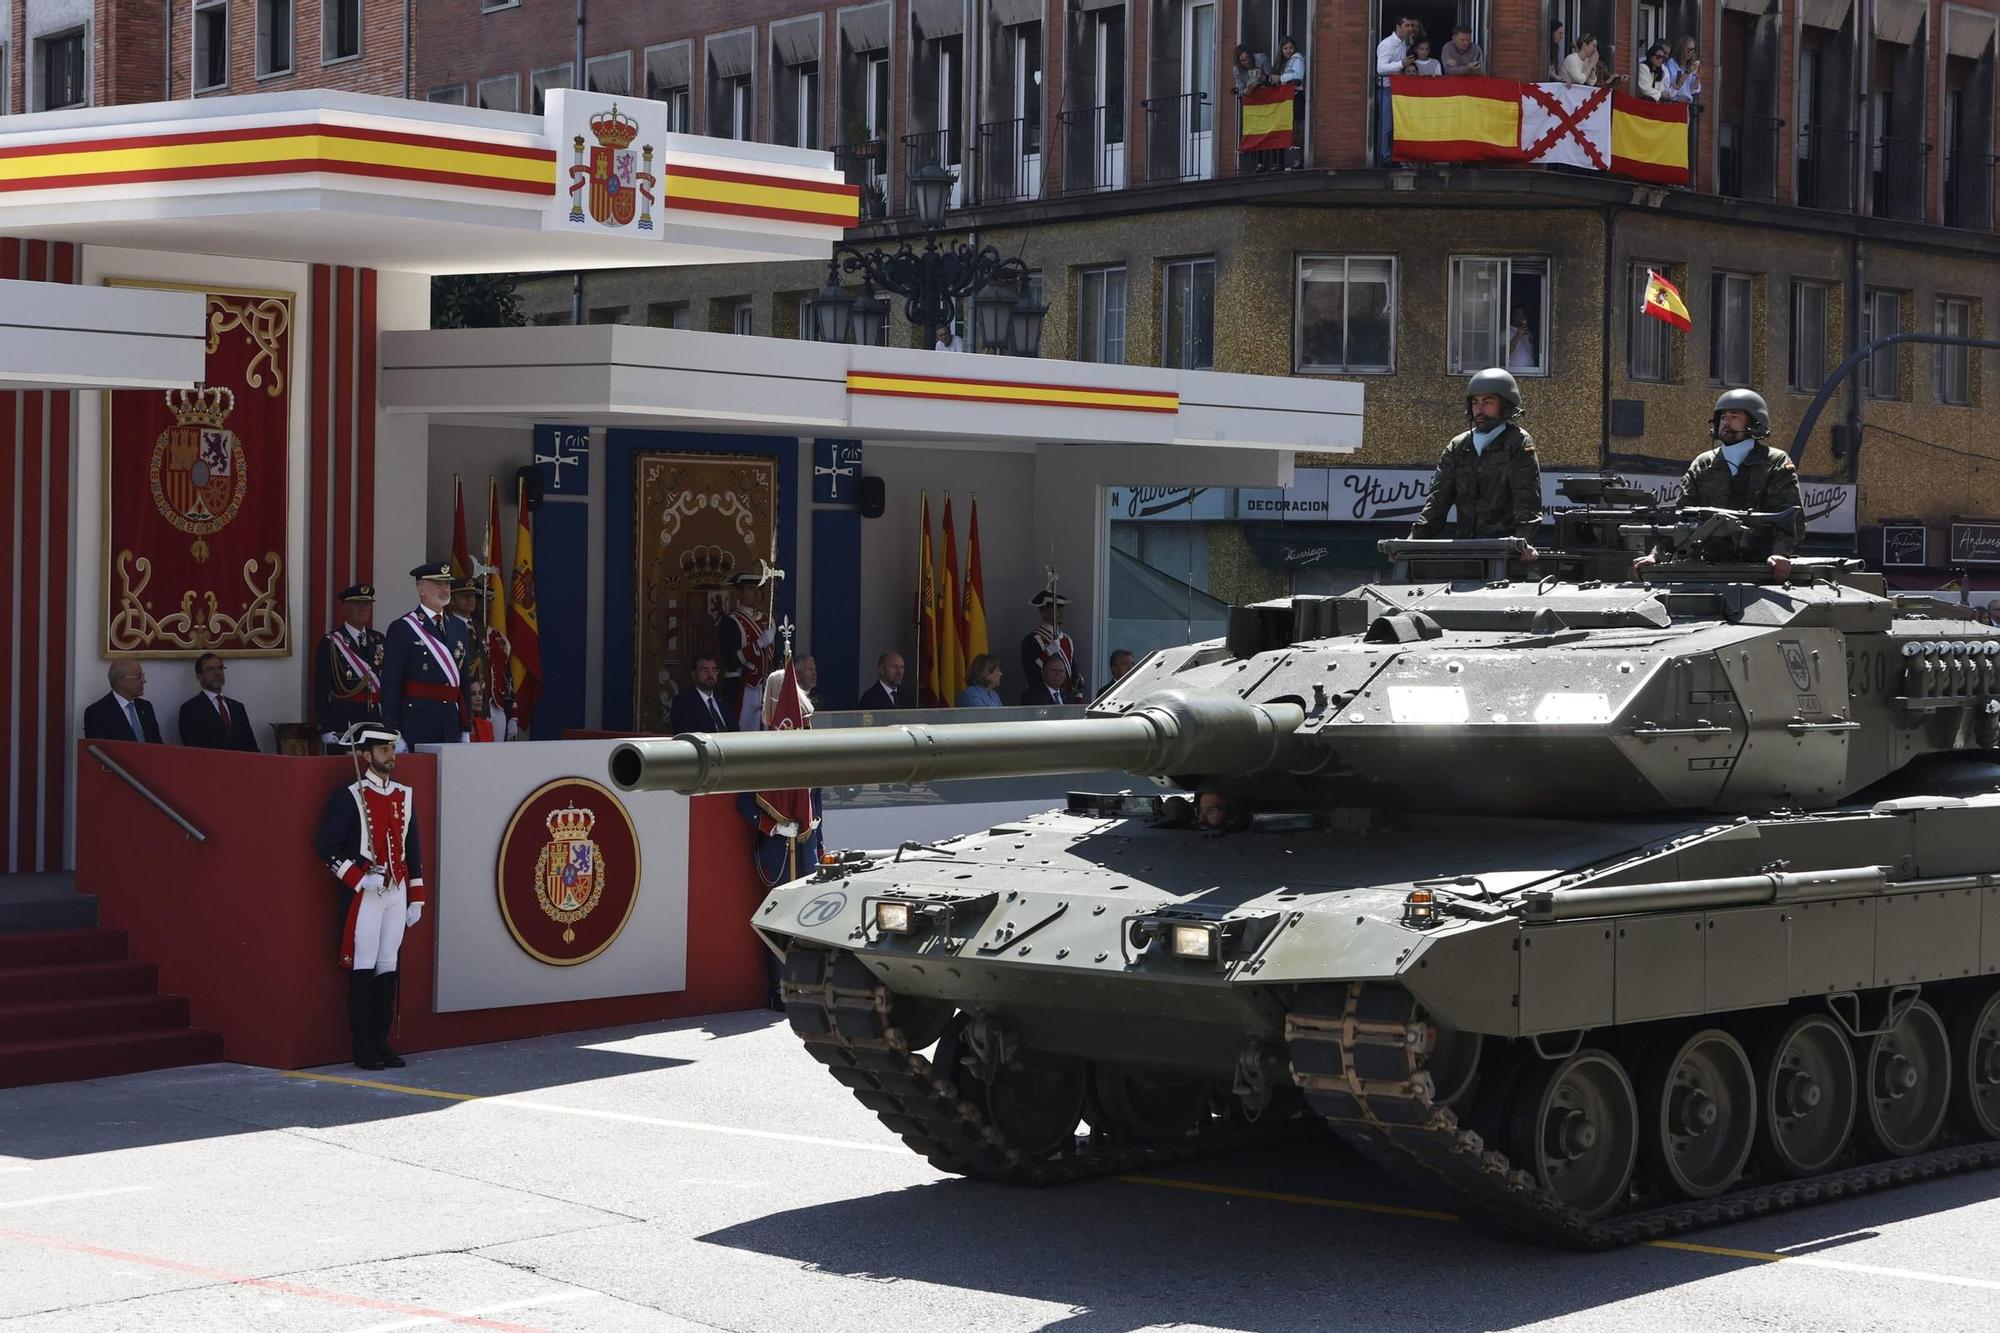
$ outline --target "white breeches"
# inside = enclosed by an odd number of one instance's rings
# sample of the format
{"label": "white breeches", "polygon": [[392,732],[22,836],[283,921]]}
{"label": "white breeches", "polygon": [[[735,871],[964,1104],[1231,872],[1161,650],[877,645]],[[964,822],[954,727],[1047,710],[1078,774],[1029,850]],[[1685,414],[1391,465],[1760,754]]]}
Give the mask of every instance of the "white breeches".
{"label": "white breeches", "polygon": [[391,972],[396,970],[398,953],[405,930],[407,911],[407,887],[397,883],[380,892],[364,889],[356,918],[353,967],[355,971]]}

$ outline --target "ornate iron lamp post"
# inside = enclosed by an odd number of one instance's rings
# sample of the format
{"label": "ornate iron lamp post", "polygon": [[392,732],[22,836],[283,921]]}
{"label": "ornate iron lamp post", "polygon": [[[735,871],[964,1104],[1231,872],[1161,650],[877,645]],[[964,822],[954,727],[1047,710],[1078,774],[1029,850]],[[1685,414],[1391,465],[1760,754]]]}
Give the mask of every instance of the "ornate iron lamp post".
{"label": "ornate iron lamp post", "polygon": [[[994,246],[976,247],[963,243],[941,248],[938,239],[956,177],[937,162],[918,168],[910,180],[918,217],[926,235],[921,252],[905,244],[893,252],[865,251],[844,243],[834,246],[824,290],[807,305],[816,340],[873,344],[885,341],[890,304],[876,293],[881,290],[902,298],[905,318],[928,331],[951,324],[960,299],[974,297],[973,330],[978,351],[1038,357],[1046,308],[1027,292],[1028,269],[1019,258],[1003,257]],[[852,300],[839,284],[842,273],[862,279],[863,296]]]}

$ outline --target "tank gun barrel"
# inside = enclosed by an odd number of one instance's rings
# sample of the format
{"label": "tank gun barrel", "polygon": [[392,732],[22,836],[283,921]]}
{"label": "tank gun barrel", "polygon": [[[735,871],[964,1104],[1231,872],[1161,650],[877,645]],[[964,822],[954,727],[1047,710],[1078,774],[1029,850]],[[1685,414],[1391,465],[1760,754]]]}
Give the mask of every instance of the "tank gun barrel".
{"label": "tank gun barrel", "polygon": [[1305,716],[1301,706],[1290,702],[1252,703],[1232,695],[1167,690],[1149,696],[1118,717],[858,728],[824,732],[685,733],[671,738],[626,742],[613,749],[609,775],[622,790],[671,790],[688,795],[876,783],[906,783],[952,779],[1036,776],[1119,770],[1142,776],[1249,772],[1276,764]]}

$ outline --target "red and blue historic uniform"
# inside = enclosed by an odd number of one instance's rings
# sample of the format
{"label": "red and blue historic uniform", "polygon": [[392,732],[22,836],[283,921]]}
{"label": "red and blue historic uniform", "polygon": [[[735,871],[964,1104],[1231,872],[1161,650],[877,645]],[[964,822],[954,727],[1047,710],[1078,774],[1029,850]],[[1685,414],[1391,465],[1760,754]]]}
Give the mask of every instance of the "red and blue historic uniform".
{"label": "red and blue historic uniform", "polygon": [[463,622],[448,613],[433,614],[418,609],[392,623],[385,635],[386,645],[381,674],[381,707],[384,720],[400,732],[409,746],[459,741],[467,730],[470,716],[468,657],[472,648]]}
{"label": "red and blue historic uniform", "polygon": [[[340,966],[357,971],[394,972],[409,905],[425,902],[419,830],[414,816],[414,792],[405,784],[381,781],[371,774],[332,793],[324,813],[317,846],[318,854],[341,884],[344,916],[339,956]],[[381,888],[364,888],[364,880],[372,873],[381,877]]]}
{"label": "red and blue historic uniform", "polygon": [[1045,621],[1023,638],[1021,645],[1021,659],[1025,679],[1031,685],[1042,682],[1044,665],[1050,658],[1060,656],[1069,669],[1072,688],[1081,688],[1074,642],[1068,634],[1059,627]]}
{"label": "red and blue historic uniform", "polygon": [[722,618],[717,627],[720,669],[723,679],[720,694],[726,703],[728,717],[740,719],[745,692],[760,686],[768,669],[770,648],[776,635],[770,617],[753,607],[737,606]]}

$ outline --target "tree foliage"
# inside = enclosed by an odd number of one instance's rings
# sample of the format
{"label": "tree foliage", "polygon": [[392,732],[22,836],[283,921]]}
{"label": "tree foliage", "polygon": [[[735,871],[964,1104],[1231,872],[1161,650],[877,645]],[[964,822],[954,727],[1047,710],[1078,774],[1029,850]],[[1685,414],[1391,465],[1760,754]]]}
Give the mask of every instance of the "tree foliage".
{"label": "tree foliage", "polygon": [[526,324],[514,276],[507,274],[467,274],[435,277],[432,288],[432,326],[439,329],[517,327]]}

